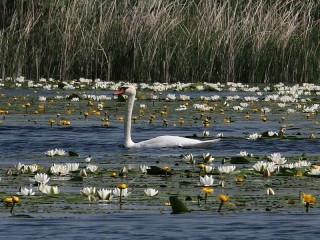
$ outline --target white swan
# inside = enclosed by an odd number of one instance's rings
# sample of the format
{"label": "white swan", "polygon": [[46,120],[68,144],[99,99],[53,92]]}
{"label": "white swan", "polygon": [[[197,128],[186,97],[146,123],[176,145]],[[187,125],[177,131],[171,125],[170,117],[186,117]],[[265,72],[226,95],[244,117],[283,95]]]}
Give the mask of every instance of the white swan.
{"label": "white swan", "polygon": [[213,142],[214,143],[221,139],[216,139],[212,140],[202,141],[195,139],[188,138],[176,136],[168,136],[168,135],[156,137],[148,140],[137,143],[134,143],[131,138],[131,124],[132,112],[136,95],[136,91],[135,87],[130,85],[131,86],[125,86],[121,87],[116,91],[114,93],[115,95],[119,95],[123,94],[128,96],[126,107],[126,113],[124,125],[124,146],[127,148],[166,148],[181,147],[185,148],[196,147],[202,148],[211,146]]}

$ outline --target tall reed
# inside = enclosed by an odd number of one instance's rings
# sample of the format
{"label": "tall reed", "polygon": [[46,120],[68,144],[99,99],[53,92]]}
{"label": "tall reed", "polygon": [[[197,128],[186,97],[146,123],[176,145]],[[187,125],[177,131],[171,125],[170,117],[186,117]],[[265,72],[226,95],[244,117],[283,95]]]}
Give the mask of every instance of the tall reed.
{"label": "tall reed", "polygon": [[171,82],[178,81],[195,82],[200,81],[217,82],[234,81],[256,83],[290,82],[294,83],[309,82],[319,82],[320,75],[320,2],[316,0],[295,1],[289,0],[153,0],[146,1],[128,0],[117,1],[113,0],[16,0],[0,2],[0,12],[2,16],[0,23],[0,41],[1,47],[0,70],[1,78],[23,76],[33,79],[53,77],[62,81],[81,77],[106,80],[126,80],[138,82]]}

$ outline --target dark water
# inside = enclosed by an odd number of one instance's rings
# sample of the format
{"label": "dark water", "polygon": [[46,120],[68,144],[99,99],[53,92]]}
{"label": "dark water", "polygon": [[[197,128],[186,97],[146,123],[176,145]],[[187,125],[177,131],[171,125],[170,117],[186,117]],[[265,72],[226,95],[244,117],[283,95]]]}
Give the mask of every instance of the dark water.
{"label": "dark water", "polygon": [[[215,129],[208,129],[212,134],[216,133],[223,132],[226,137],[208,149],[155,149],[127,150],[122,147],[123,135],[123,128],[122,123],[118,123],[118,125],[108,128],[96,126],[74,126],[50,128],[46,126],[0,126],[0,144],[1,148],[0,163],[11,162],[15,163],[21,161],[25,163],[34,162],[34,155],[45,157],[44,152],[51,149],[57,148],[61,148],[67,151],[74,151],[79,153],[83,156],[92,155],[97,159],[109,156],[123,154],[161,155],[181,155],[189,153],[198,154],[209,152],[216,156],[235,156],[241,151],[246,151],[258,155],[268,155],[275,152],[279,152],[286,156],[298,156],[304,153],[311,155],[320,155],[319,140],[306,138],[299,140],[295,140],[263,139],[254,141],[245,139],[241,130],[237,131],[236,127],[230,130],[230,127],[221,126],[217,132]],[[181,127],[177,128],[171,127],[166,128],[158,127],[143,127],[139,126],[133,132],[133,138],[136,142],[160,135],[165,135],[190,136],[195,133],[199,133],[203,130],[199,128]],[[251,129],[253,132],[258,129]]]}
{"label": "dark water", "polygon": [[1,238],[28,239],[120,239],[240,239],[305,239],[312,238],[317,239],[320,233],[317,224],[319,220],[318,212],[314,211],[312,214],[294,213],[287,214],[271,213],[255,213],[237,214],[219,215],[215,213],[189,213],[177,215],[170,214],[131,212],[127,212],[93,216],[87,215],[74,216],[69,218],[31,219],[7,218],[1,221],[0,229],[1,233]]}

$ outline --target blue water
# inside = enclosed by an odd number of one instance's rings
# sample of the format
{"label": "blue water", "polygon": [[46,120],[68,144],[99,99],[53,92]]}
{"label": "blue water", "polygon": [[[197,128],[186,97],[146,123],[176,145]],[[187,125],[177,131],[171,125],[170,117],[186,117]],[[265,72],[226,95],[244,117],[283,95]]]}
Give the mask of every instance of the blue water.
{"label": "blue water", "polygon": [[1,238],[20,239],[112,239],[235,239],[239,240],[252,239],[306,239],[311,238],[316,239],[320,233],[317,223],[320,219],[319,212],[315,212],[307,214],[303,213],[240,213],[220,215],[216,213],[196,212],[175,215],[165,213],[163,214],[155,212],[148,213],[134,212],[124,212],[101,215],[80,215],[62,219],[53,217],[37,219],[28,219],[10,218],[2,219],[0,226]]}

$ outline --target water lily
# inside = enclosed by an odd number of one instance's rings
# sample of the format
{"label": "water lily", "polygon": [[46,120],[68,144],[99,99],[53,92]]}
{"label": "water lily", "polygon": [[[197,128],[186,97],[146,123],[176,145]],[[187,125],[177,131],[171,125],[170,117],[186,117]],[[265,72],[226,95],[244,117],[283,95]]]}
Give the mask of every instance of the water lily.
{"label": "water lily", "polygon": [[60,193],[60,190],[58,186],[54,186],[42,185],[43,186],[39,187],[39,190],[43,193],[49,195],[56,195]]}
{"label": "water lily", "polygon": [[209,175],[206,175],[203,177],[200,176],[200,184],[204,186],[212,186],[214,181],[213,177],[211,176],[213,175],[207,176]]}
{"label": "water lily", "polygon": [[17,166],[16,165],[16,169],[21,173],[25,173],[23,172],[27,171],[27,166],[19,162]]}
{"label": "water lily", "polygon": [[127,174],[128,172],[128,171],[127,167],[123,166],[120,170],[120,173],[123,174]]}
{"label": "water lily", "polygon": [[303,196],[302,196],[304,201],[306,204],[306,212],[310,211],[309,210],[310,205],[312,205],[316,202],[316,198],[311,194],[303,194]]}
{"label": "water lily", "polygon": [[217,168],[219,169],[218,170],[220,174],[225,174],[223,173],[228,174],[229,174],[235,171],[236,167],[237,166],[221,166]]}
{"label": "water lily", "polygon": [[49,181],[50,179],[46,173],[37,173],[34,177],[35,181],[39,183],[40,184],[46,185]]}
{"label": "water lily", "polygon": [[93,173],[97,171],[98,167],[98,166],[90,164],[88,165],[87,165],[86,169]]}
{"label": "water lily", "polygon": [[12,197],[8,197],[4,199],[4,201],[7,205],[8,206],[12,204],[11,208],[10,213],[12,213],[15,205],[17,203],[21,200],[20,199],[18,196],[10,196]]}
{"label": "water lily", "polygon": [[83,196],[89,197],[90,195],[94,195],[96,192],[96,188],[94,187],[87,187],[83,188],[80,192]]}
{"label": "water lily", "polygon": [[28,167],[27,168],[29,173],[34,173],[38,171],[38,167],[35,165],[28,165]]}
{"label": "water lily", "polygon": [[267,162],[259,161],[253,165],[253,168],[255,171],[260,173],[263,174],[266,169],[271,173],[272,173],[278,168],[276,167],[274,162]]}
{"label": "water lily", "polygon": [[273,189],[271,188],[267,188],[267,195],[275,195],[275,193]]}
{"label": "water lily", "polygon": [[238,155],[241,157],[245,157],[250,156],[252,155],[245,151],[240,151],[240,153]]}
{"label": "water lily", "polygon": [[262,138],[260,137],[262,136],[256,133],[252,133],[254,134],[250,134],[247,139],[252,140],[257,140],[258,138]]}
{"label": "water lily", "polygon": [[121,204],[122,200],[122,197],[127,197],[132,193],[128,192],[128,190],[126,184],[118,184],[116,188],[113,191],[113,195],[117,196],[118,198],[119,196],[119,201]]}
{"label": "water lily", "polygon": [[208,152],[207,154],[203,154],[203,157],[204,163],[210,164],[211,163],[215,160],[214,159],[212,156],[212,154],[211,156]]}
{"label": "water lily", "polygon": [[229,197],[225,195],[221,194],[219,195],[220,205],[218,211],[219,212],[220,212],[222,207],[225,202],[229,201]]}
{"label": "water lily", "polygon": [[92,158],[90,154],[89,156],[85,158],[85,162],[89,163],[92,162]]}
{"label": "water lily", "polygon": [[202,192],[205,193],[205,203],[206,205],[207,201],[208,194],[212,194],[214,191],[214,189],[212,188],[204,187],[203,189],[202,187]]}
{"label": "water lily", "polygon": [[183,157],[183,161],[188,164],[195,164],[196,162],[194,159],[192,154],[188,154]]}
{"label": "water lily", "polygon": [[99,189],[97,192],[99,199],[104,201],[108,200],[109,201],[111,200],[113,196],[112,194],[112,190],[104,189]]}
{"label": "water lily", "polygon": [[208,137],[209,135],[209,131],[203,131],[202,136],[204,137]]}
{"label": "water lily", "polygon": [[35,195],[35,192],[33,192],[32,188],[28,189],[29,188],[22,188],[24,187],[20,188],[20,189],[19,193],[24,196],[31,196]]}
{"label": "water lily", "polygon": [[145,195],[152,197],[158,194],[158,190],[152,188],[148,188],[144,190]]}
{"label": "water lily", "polygon": [[213,166],[209,166],[205,165],[203,171],[204,169],[204,173],[207,174],[209,174],[213,172],[214,168]]}
{"label": "water lily", "polygon": [[45,151],[45,154],[50,157],[57,156],[63,156],[67,154],[65,150],[61,149],[56,149],[58,148],[50,150],[49,149],[46,153]]}
{"label": "water lily", "polygon": [[281,153],[273,153],[269,156],[267,156],[271,161],[278,165],[280,165],[285,164],[287,160],[286,161],[284,156],[283,158],[281,155]]}
{"label": "water lily", "polygon": [[163,165],[162,170],[165,171],[165,177],[167,180],[167,173],[170,169],[170,167],[168,166],[164,166]]}
{"label": "water lily", "polygon": [[61,164],[53,164],[50,168],[51,173],[55,175],[61,176],[65,176],[65,175],[69,174],[69,170],[65,165]]}
{"label": "water lily", "polygon": [[79,176],[86,177],[87,177],[87,173],[85,169],[81,169],[79,173],[81,175]]}
{"label": "water lily", "polygon": [[140,165],[142,166],[139,166],[139,169],[141,173],[147,173],[147,169],[150,169],[150,167],[144,165]]}

